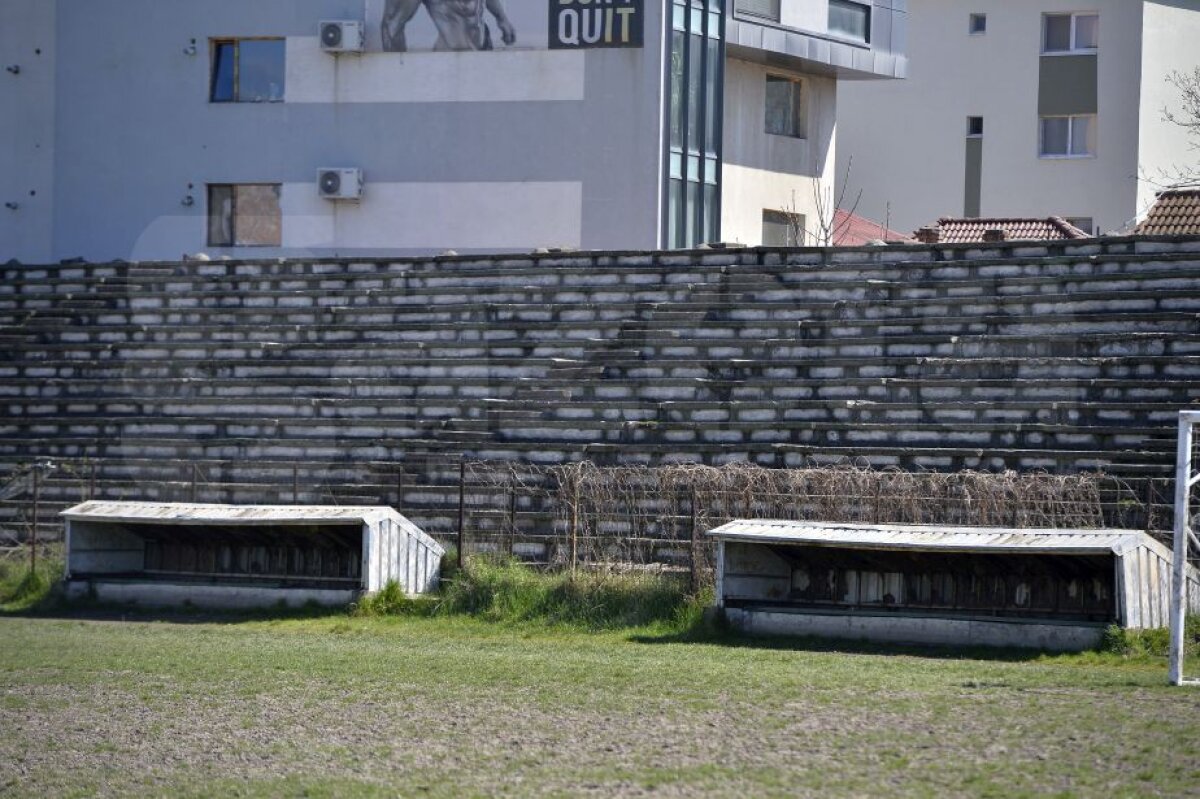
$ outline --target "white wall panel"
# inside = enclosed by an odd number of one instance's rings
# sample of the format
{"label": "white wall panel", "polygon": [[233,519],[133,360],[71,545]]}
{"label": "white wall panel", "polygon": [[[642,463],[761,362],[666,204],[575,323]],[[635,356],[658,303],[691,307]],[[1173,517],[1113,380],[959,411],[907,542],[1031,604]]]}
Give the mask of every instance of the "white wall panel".
{"label": "white wall panel", "polygon": [[373,53],[366,56],[343,55],[336,57],[320,50],[317,37],[291,37],[287,39],[286,103],[407,103],[581,101],[584,96],[584,52],[573,51],[525,50],[474,52]]}
{"label": "white wall panel", "polygon": [[540,246],[580,246],[582,219],[582,182],[557,182],[372,183],[368,173],[362,202],[332,202],[318,197],[314,174],[313,183],[285,183],[282,190],[283,246],[289,248],[525,249]]}

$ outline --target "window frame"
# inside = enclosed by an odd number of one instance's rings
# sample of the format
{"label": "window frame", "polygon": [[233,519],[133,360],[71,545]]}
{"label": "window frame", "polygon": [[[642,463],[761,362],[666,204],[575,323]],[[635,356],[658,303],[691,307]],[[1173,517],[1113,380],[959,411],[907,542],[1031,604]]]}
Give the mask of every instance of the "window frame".
{"label": "window frame", "polygon": [[[826,22],[826,31],[827,35],[838,40],[859,45],[870,45],[872,39],[873,25],[873,7],[871,3],[858,0],[828,0],[828,8]],[[866,29],[862,38],[839,31],[834,31],[830,25],[830,19],[834,5],[845,6],[854,6],[865,11]]]}
{"label": "window frame", "polygon": [[[205,187],[206,212],[205,216],[206,230],[206,246],[210,248],[250,248],[283,247],[282,183],[266,182],[248,182],[246,183],[208,183]],[[238,189],[242,187],[269,187],[275,189],[279,213],[279,241],[275,243],[239,243],[237,220]],[[214,189],[228,189],[230,198],[229,207],[229,223],[228,227],[230,234],[228,242],[215,242],[212,237],[213,225],[213,197]]]}
{"label": "window frame", "polygon": [[[286,38],[275,36],[260,36],[258,37],[214,37],[209,39],[209,80],[208,103],[221,105],[239,104],[281,103],[285,101],[287,88],[286,83]],[[240,98],[241,86],[240,63],[242,42],[267,41],[284,43],[284,58],[281,67],[281,82],[282,90],[278,99],[254,100],[244,100]],[[218,48],[223,45],[232,45],[233,50],[232,81],[231,99],[215,99],[217,82],[216,69],[216,59]]]}
{"label": "window frame", "polygon": [[[1097,54],[1099,47],[1099,12],[1095,10],[1085,10],[1081,11],[1047,12],[1042,14],[1040,51],[1042,55],[1052,56]],[[1067,49],[1049,49],[1047,43],[1047,21],[1053,17],[1068,17],[1070,21],[1069,40],[1069,45]],[[1078,25],[1077,21],[1079,17],[1095,17],[1097,21],[1097,42],[1095,46],[1089,47],[1079,47],[1077,43],[1078,33]]]}
{"label": "window frame", "polygon": [[[805,79],[800,77],[772,71],[767,71],[764,78],[764,125],[763,129],[765,135],[776,136],[804,141],[808,139],[808,117],[805,106],[808,90]],[[792,133],[774,131],[769,129],[768,122],[770,118],[767,112],[768,108],[766,87],[774,80],[788,83],[791,87],[794,112],[792,121],[794,122],[796,132]]]}
{"label": "window frame", "polygon": [[[1054,114],[1052,115],[1039,115],[1038,120],[1038,158],[1049,160],[1072,160],[1096,158],[1098,149],[1098,141],[1095,141],[1092,151],[1084,153],[1077,153],[1071,152],[1074,140],[1074,128],[1076,119],[1085,118],[1089,120],[1089,124],[1095,126],[1097,122],[1097,114],[1078,114],[1070,115]],[[1045,153],[1045,121],[1051,119],[1064,119],[1068,121],[1066,138],[1067,148],[1067,153]],[[1092,131],[1094,140],[1098,139],[1098,131],[1093,127]]]}
{"label": "window frame", "polygon": [[[981,36],[986,35],[987,29],[987,16],[986,12],[973,12],[968,14],[968,35],[973,36]],[[976,22],[982,23],[977,29]]]}

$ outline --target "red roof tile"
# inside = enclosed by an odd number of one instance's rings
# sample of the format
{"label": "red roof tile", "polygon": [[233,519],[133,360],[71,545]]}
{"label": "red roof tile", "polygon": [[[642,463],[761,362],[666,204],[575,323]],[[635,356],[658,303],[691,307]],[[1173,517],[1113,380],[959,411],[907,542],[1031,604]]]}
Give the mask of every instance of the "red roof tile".
{"label": "red roof tile", "polygon": [[986,230],[1003,229],[1005,241],[1036,241],[1089,238],[1090,234],[1073,226],[1060,217],[1034,218],[960,218],[944,217],[937,221],[938,243],[972,243],[983,242]]}
{"label": "red roof tile", "polygon": [[838,208],[835,212],[832,236],[833,246],[862,246],[881,240],[887,242],[912,242],[911,237],[904,233],[886,228],[883,224]]}
{"label": "red roof tile", "polygon": [[1146,235],[1177,235],[1200,234],[1200,188],[1196,189],[1174,189],[1161,192],[1144,221],[1137,226],[1136,233]]}

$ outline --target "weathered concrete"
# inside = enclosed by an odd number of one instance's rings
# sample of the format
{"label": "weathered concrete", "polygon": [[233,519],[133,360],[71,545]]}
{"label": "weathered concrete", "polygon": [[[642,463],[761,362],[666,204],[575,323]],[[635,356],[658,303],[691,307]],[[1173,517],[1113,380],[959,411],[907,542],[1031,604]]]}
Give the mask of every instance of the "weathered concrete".
{"label": "weathered concrete", "polygon": [[1066,624],[1020,620],[930,617],[908,615],[742,608],[726,608],[725,615],[732,626],[749,634],[812,636],[866,641],[957,646],[1021,647],[1053,651],[1079,651],[1095,647],[1103,636],[1104,624]]}

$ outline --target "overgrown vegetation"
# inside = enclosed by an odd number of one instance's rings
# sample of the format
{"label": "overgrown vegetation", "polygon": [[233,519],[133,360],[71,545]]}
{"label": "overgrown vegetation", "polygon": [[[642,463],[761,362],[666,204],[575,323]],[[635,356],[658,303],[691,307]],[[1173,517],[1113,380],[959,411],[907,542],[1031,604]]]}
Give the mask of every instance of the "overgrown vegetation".
{"label": "overgrown vegetation", "polygon": [[[1100,651],[1131,657],[1164,657],[1168,655],[1170,640],[1169,628],[1141,629],[1126,629],[1114,624],[1107,628],[1100,645]],[[1190,656],[1200,655],[1200,617],[1193,614],[1188,616],[1185,622],[1184,652]]]}
{"label": "overgrown vegetation", "polygon": [[452,578],[444,580],[442,592],[431,598],[412,598],[405,595],[400,585],[391,581],[380,591],[353,606],[353,616],[422,615],[468,615],[491,622],[560,625],[586,630],[603,630],[665,624],[679,633],[700,625],[704,607],[711,602],[711,596],[690,597],[683,577],[664,573],[592,571],[545,573],[515,561],[473,558]]}
{"label": "overgrown vegetation", "polygon": [[0,558],[0,609],[14,611],[25,610],[44,605],[52,601],[56,596],[63,569],[63,561],[60,554],[52,551],[38,560],[36,571],[31,572],[28,561],[23,555]]}

